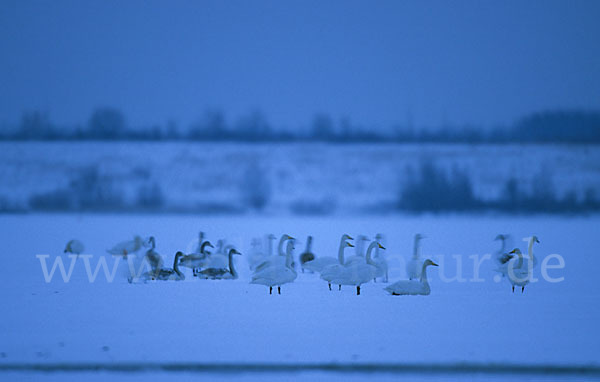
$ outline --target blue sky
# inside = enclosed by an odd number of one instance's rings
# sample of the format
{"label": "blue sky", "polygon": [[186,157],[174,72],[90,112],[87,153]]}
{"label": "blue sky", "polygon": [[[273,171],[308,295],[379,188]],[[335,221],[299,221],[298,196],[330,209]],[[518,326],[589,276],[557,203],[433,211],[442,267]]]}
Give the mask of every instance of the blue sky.
{"label": "blue sky", "polygon": [[275,125],[293,129],[308,124],[315,112],[324,111],[337,118],[347,117],[355,122],[384,127],[409,121],[416,125],[509,123],[522,114],[546,108],[600,108],[600,2],[594,1],[347,1],[20,1],[0,2],[0,124],[16,123],[24,110],[45,110],[55,122],[68,124],[86,121],[95,106],[109,105],[121,108],[132,125],[175,121],[184,126],[197,119],[205,108],[221,108],[233,119],[254,109],[261,109]]}

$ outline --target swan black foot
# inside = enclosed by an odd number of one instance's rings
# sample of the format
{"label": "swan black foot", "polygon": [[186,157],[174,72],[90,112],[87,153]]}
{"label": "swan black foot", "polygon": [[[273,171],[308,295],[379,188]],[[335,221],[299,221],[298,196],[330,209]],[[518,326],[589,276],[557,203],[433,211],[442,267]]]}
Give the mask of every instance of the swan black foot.
{"label": "swan black foot", "polygon": [[338,290],[341,291],[341,285],[338,285]]}
{"label": "swan black foot", "polygon": [[516,287],[512,286],[512,292],[514,293],[515,288]]}
{"label": "swan black foot", "polygon": [[357,286],[357,295],[360,295],[360,286]]}
{"label": "swan black foot", "polygon": [[331,283],[328,283],[329,290],[331,291],[332,290],[331,285]]}
{"label": "swan black foot", "polygon": [[270,287],[269,292],[269,294],[272,294],[272,289],[274,288]]}
{"label": "swan black foot", "polygon": [[524,291],[524,285],[522,288],[522,294]]}
{"label": "swan black foot", "polygon": [[281,294],[281,289],[279,285],[278,288],[278,294]]}

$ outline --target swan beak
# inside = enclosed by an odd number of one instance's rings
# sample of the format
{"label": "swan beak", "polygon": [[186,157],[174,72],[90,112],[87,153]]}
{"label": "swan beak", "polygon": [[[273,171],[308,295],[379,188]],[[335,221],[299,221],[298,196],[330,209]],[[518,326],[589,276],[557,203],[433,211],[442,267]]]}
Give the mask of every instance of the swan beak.
{"label": "swan beak", "polygon": [[536,237],[535,241],[538,243],[540,243],[540,242]]}
{"label": "swan beak", "polygon": [[508,253],[511,254],[512,254],[516,252],[516,249],[513,249],[513,250]]}
{"label": "swan beak", "polygon": [[380,248],[385,250],[386,248],[380,244],[378,244],[379,248]]}
{"label": "swan beak", "polygon": [[348,235],[348,239],[350,240],[354,240],[354,238]]}
{"label": "swan beak", "polygon": [[346,244],[350,247],[355,247],[353,244],[349,243]]}
{"label": "swan beak", "polygon": [[440,266],[438,264],[432,261],[432,264],[430,265],[436,266]]}

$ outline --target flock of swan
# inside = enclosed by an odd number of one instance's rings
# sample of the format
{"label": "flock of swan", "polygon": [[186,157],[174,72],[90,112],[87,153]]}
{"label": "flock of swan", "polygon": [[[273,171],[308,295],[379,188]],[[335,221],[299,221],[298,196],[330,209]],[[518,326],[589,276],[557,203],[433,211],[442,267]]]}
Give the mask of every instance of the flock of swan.
{"label": "flock of swan", "polygon": [[[256,238],[252,240],[250,253],[247,257],[249,268],[252,273],[250,283],[267,286],[271,295],[275,286],[279,295],[283,285],[294,282],[298,276],[297,267],[303,273],[308,272],[320,275],[321,279],[327,283],[329,290],[336,284],[341,291],[342,286],[350,286],[356,289],[356,294],[360,295],[362,285],[379,280],[388,284],[388,264],[384,253],[386,249],[381,243],[383,238],[381,234],[376,235],[374,241],[360,234],[356,239],[347,234],[343,234],[339,241],[337,256],[316,256],[312,249],[313,237],[308,235],[305,250],[298,256],[299,266],[295,263],[294,251],[297,240],[288,234],[283,234],[278,241],[276,253],[274,253],[274,242],[277,238],[271,234],[263,240]],[[179,250],[175,255],[172,268],[165,267],[163,258],[156,250],[156,239],[152,236],[147,239],[137,236],[130,240],[121,242],[106,251],[113,255],[126,257],[148,247],[143,258],[151,269],[143,273],[129,276],[129,282],[145,282],[149,280],[167,280],[180,281],[186,279],[181,267],[190,269],[194,277],[213,280],[234,280],[239,277],[233,257],[241,254],[233,245],[227,244],[225,240],[218,240],[216,248],[200,231],[197,249],[188,255]],[[533,243],[540,243],[536,235],[529,238],[528,257],[524,257],[519,248],[506,252],[507,235],[498,235],[495,239],[501,241],[501,247],[495,257],[498,272],[510,282],[514,294],[515,286],[520,286],[523,291],[530,279],[531,273],[537,262],[533,254]],[[382,289],[391,295],[429,295],[431,291],[427,276],[427,267],[439,265],[430,259],[422,259],[420,255],[420,241],[425,237],[417,233],[414,238],[413,253],[406,265],[406,272],[408,279],[396,281]],[[85,246],[78,240],[69,240],[63,252],[78,255],[84,252]],[[346,248],[355,248],[354,255],[345,257]]]}

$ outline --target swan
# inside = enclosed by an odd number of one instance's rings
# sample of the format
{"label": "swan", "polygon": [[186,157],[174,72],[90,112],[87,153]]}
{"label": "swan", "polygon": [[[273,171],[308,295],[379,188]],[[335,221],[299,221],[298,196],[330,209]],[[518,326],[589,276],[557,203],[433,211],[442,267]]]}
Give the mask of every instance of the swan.
{"label": "swan", "polygon": [[432,266],[437,266],[439,265],[429,259],[426,259],[422,265],[420,276],[420,280],[401,280],[395,283],[390,285],[383,289],[392,295],[430,295],[430,287],[427,279],[426,268],[431,265]]}
{"label": "swan", "polygon": [[[327,266],[322,269],[320,278],[328,282],[329,291],[333,290],[331,288],[332,280],[337,278],[344,270],[345,265],[344,256],[344,249],[348,247],[354,247],[354,245],[347,242],[345,238],[349,236],[343,235],[341,238],[338,251],[338,262]],[[341,284],[338,284],[340,291],[341,289]]]}
{"label": "swan", "polygon": [[[255,267],[254,271],[257,272],[267,268],[273,265],[285,265],[287,261],[286,257],[286,253],[283,252],[283,245],[287,240],[294,241],[295,238],[287,234],[283,234],[280,239],[278,244],[278,248],[277,250],[278,256],[271,256],[267,259]],[[292,257],[291,267],[295,270],[295,263]]]}
{"label": "swan", "polygon": [[[272,233],[266,236],[267,250],[263,252],[262,248],[252,252],[248,258],[248,262],[249,264],[250,270],[254,271],[258,265],[262,264],[269,259],[269,257],[273,255],[273,242],[276,238]],[[257,244],[254,246],[259,247],[259,245]]]}
{"label": "swan", "polygon": [[496,241],[500,240],[501,242],[501,247],[497,253],[496,251],[496,261],[500,264],[504,264],[511,260],[510,259],[514,257],[514,256],[509,255],[506,251],[506,243],[508,239],[509,235],[502,234],[498,234],[494,240]]}
{"label": "swan", "polygon": [[307,239],[305,251],[300,255],[300,261],[302,273],[304,273],[304,266],[306,262],[312,261],[316,258],[315,257],[314,253],[312,253],[312,243],[313,237],[308,235]]}
{"label": "swan", "polygon": [[185,280],[185,275],[179,270],[178,265],[179,260],[184,254],[180,251],[178,251],[175,256],[173,268],[161,268],[153,271],[147,272],[142,275],[142,278],[146,280],[171,280],[178,281]]}
{"label": "swan", "polygon": [[294,240],[289,240],[286,249],[286,261],[285,265],[273,264],[253,274],[250,284],[257,284],[269,286],[269,293],[272,294],[273,285],[278,287],[278,294],[281,294],[281,285],[293,282],[297,277],[296,271],[291,267],[292,263],[292,253],[294,249]]}
{"label": "swan", "polygon": [[198,237],[198,244],[196,252],[198,254],[202,254],[202,245],[204,241],[205,235],[206,234],[202,231],[200,231]]}
{"label": "swan", "polygon": [[[304,264],[304,268],[312,272],[321,273],[323,269],[327,266],[339,263],[339,252],[338,254],[338,260],[334,257],[318,257],[311,261],[309,261]],[[347,240],[354,240],[350,235],[344,234],[341,239],[340,243]],[[343,263],[343,257],[342,260]]]}
{"label": "swan", "polygon": [[513,249],[509,254],[516,254],[519,258],[518,262],[512,269],[508,268],[507,276],[512,285],[513,293],[515,285],[521,286],[523,294],[525,287],[529,282],[533,273],[533,269],[537,264],[537,260],[533,253],[533,247],[534,243],[539,243],[538,239],[535,235],[529,238],[528,253],[528,258],[523,257],[521,251],[517,248]]}
{"label": "swan", "polygon": [[[502,265],[501,271],[503,275],[507,277],[512,286],[512,291],[514,294],[515,285],[524,287],[527,283],[529,279],[527,271],[524,275],[522,265],[523,267],[523,256],[521,251],[517,247],[507,254],[510,259]],[[516,256],[517,260],[513,260]]]}
{"label": "swan", "polygon": [[152,270],[162,269],[163,265],[163,260],[161,255],[157,252],[155,250],[156,245],[154,236],[150,236],[148,240],[151,246],[151,248],[146,251],[145,257]]}
{"label": "swan", "polygon": [[184,267],[191,268],[194,276],[197,276],[199,269],[204,266],[210,254],[207,250],[206,247],[214,248],[210,241],[203,241],[199,249],[199,253],[195,254],[184,255],[180,259],[179,265]]}
{"label": "swan", "polygon": [[363,243],[369,241],[368,237],[364,235],[358,235],[357,237],[355,251],[356,254],[354,256],[350,256],[345,260],[345,264],[349,264],[355,262],[361,262],[359,263],[365,262],[365,252],[364,250],[365,248]]}
{"label": "swan", "polygon": [[[388,269],[388,265],[386,257],[384,253],[380,252],[380,248],[376,246],[375,251],[375,256],[372,257],[372,260],[377,268],[377,275],[373,282],[376,282],[376,278],[383,278],[384,283],[389,283]],[[374,237],[376,242],[381,243],[383,236],[382,234],[378,234]]]}
{"label": "swan", "polygon": [[409,280],[418,279],[420,278],[422,267],[422,262],[420,258],[419,247],[420,241],[425,237],[419,233],[414,236],[414,241],[413,254],[411,260],[407,263],[406,268],[406,272]]}
{"label": "swan", "polygon": [[107,250],[107,252],[113,255],[122,256],[125,258],[130,254],[136,253],[138,251],[143,247],[147,247],[148,245],[141,237],[136,235],[133,240],[125,241],[121,242],[117,244],[112,248]]}
{"label": "swan", "polygon": [[69,253],[77,255],[77,257],[82,253],[84,252],[85,248],[82,242],[78,240],[74,239],[68,241],[65,247],[64,252],[65,253]]}
{"label": "swan", "polygon": [[201,261],[200,264],[202,268],[224,269],[228,267],[228,254],[230,250],[235,247],[232,245],[223,245],[221,251],[214,254],[208,255],[205,260]]}
{"label": "swan", "polygon": [[344,266],[341,272],[336,275],[331,281],[331,283],[342,285],[349,285],[356,286],[357,291],[357,295],[360,295],[360,286],[364,283],[368,282],[375,278],[377,272],[377,268],[372,260],[372,251],[377,247],[385,249],[380,243],[373,241],[368,247],[366,255],[366,262],[361,263],[357,262],[351,263]]}
{"label": "swan", "polygon": [[228,253],[228,267],[224,268],[207,268],[199,272],[200,276],[209,279],[237,279],[238,275],[235,269],[233,259],[233,255],[242,255],[235,248],[231,248]]}

